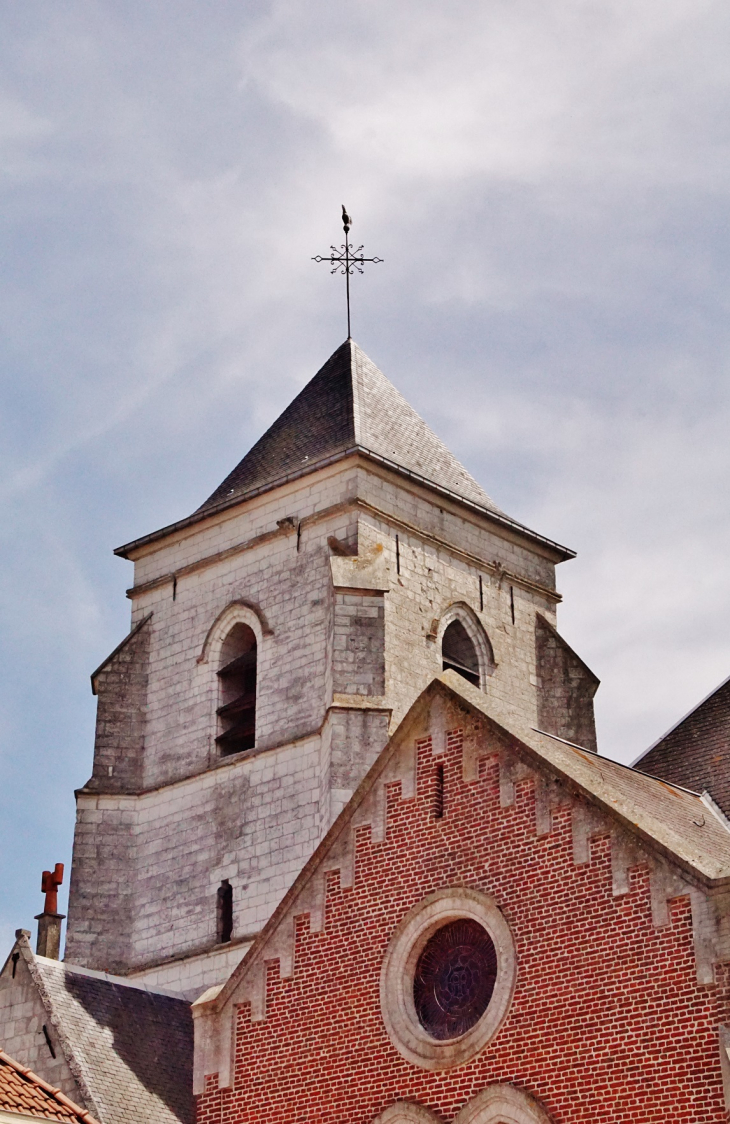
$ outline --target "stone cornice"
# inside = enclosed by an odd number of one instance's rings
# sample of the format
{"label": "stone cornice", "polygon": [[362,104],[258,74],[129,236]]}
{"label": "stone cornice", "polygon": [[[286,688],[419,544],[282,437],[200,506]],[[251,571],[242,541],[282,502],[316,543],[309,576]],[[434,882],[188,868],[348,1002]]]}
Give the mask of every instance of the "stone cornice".
{"label": "stone cornice", "polygon": [[397,475],[413,481],[429,491],[448,498],[460,506],[469,509],[486,520],[541,545],[558,556],[558,561],[575,557],[574,551],[534,531],[503,513],[470,500],[360,445],[354,445],[348,449],[319,461],[298,471],[287,474],[230,501],[225,501],[215,506],[199,510],[188,517],[117,548],[114,553],[127,559],[135,551],[223,512],[245,503],[258,496],[350,457],[359,456],[381,465]]}
{"label": "stone cornice", "polygon": [[[551,589],[502,566],[491,560],[484,559],[446,539],[432,533],[363,499],[358,498],[330,506],[303,518],[299,526],[304,529],[345,512],[361,511],[442,549],[449,551],[453,556],[498,579],[520,587],[553,603],[559,603],[563,598],[555,589]],[[296,527],[288,524],[273,530],[265,532],[196,560],[176,570],[165,573],[149,581],[128,589],[127,596],[133,599],[235,556],[295,533]]]}

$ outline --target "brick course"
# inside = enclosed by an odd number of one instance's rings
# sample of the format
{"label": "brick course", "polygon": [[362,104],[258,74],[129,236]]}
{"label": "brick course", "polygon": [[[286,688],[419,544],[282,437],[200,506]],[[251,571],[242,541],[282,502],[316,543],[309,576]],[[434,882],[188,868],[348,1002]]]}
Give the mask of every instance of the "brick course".
{"label": "brick course", "polygon": [[[715,984],[698,984],[689,897],[671,899],[666,925],[652,920],[649,868],[640,862],[631,868],[625,894],[612,887],[611,841],[607,826],[594,829],[585,861],[575,861],[574,800],[565,795],[553,810],[550,830],[538,835],[534,774],[516,782],[514,803],[500,801],[499,756],[505,751],[502,740],[482,732],[476,778],[464,780],[461,729],[450,729],[445,754],[434,754],[431,737],[418,742],[416,790],[405,798],[400,781],[387,786],[387,829],[381,841],[369,824],[357,828],[354,884],[334,869],[327,873],[324,927],[314,932],[305,911],[296,919],[293,972],[281,967],[274,941],[266,963],[265,1018],[244,1002],[238,1007],[233,1088],[221,1089],[210,1074],[198,1107],[198,1124],[291,1124],[366,1124],[396,1099],[416,1100],[448,1120],[482,1088],[499,1081],[527,1088],[547,1108],[556,1124],[653,1124],[671,1119],[676,1124],[714,1124],[726,1121],[716,1027],[728,1018],[727,965],[717,968]],[[391,934],[402,917],[428,893],[445,886],[468,886],[493,896],[508,921],[517,945],[518,977],[511,1011],[498,1034],[477,1057],[453,1070],[431,1073],[405,1061],[389,1041],[380,1013],[379,970]],[[439,820],[432,815],[436,759],[445,765],[445,815]]]}

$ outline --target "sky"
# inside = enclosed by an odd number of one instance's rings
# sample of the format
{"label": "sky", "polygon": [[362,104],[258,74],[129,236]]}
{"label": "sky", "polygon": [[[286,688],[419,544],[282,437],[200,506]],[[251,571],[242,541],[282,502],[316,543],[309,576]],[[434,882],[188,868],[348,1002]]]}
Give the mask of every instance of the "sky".
{"label": "sky", "polygon": [[508,514],[578,552],[558,569],[560,631],[603,681],[595,700],[600,752],[629,762],[730,674],[728,469],[730,465],[730,227],[730,7],[710,0],[414,0],[201,2],[0,0],[0,834],[0,954],[41,909],[40,871],[71,859],[75,789],[91,775],[95,705],[88,676],[129,630],[131,564],[113,556],[112,548],[188,514],[204,500],[347,334],[341,279],[310,259],[341,240],[340,205],[353,215],[352,239],[385,260],[353,280],[353,336]]}

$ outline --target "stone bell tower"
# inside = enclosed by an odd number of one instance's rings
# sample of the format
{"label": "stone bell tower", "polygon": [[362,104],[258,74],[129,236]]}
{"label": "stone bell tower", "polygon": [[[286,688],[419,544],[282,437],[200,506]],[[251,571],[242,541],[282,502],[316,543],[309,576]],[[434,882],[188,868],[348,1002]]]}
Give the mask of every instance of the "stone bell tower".
{"label": "stone bell tower", "polygon": [[78,793],[66,960],[163,986],[191,998],[230,973],[350,797],[412,702],[444,665],[452,667],[535,726],[594,750],[592,699],[598,681],[555,632],[555,565],[573,553],[505,516],[354,342],[348,338],[208,500],[193,515],[116,550],[134,563],[131,632],[91,677],[98,707],[93,774]]}

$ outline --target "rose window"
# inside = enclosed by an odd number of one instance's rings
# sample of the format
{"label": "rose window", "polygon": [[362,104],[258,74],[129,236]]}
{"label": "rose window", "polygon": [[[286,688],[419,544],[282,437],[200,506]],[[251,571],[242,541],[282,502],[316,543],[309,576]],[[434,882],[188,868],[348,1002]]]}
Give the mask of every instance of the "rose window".
{"label": "rose window", "polygon": [[437,1040],[449,1040],[463,1035],[477,1023],[486,1010],[492,996],[497,974],[497,957],[495,947],[487,931],[475,920],[464,918],[445,924],[430,937],[419,956],[413,982],[413,998],[419,1021],[430,1036]]}

